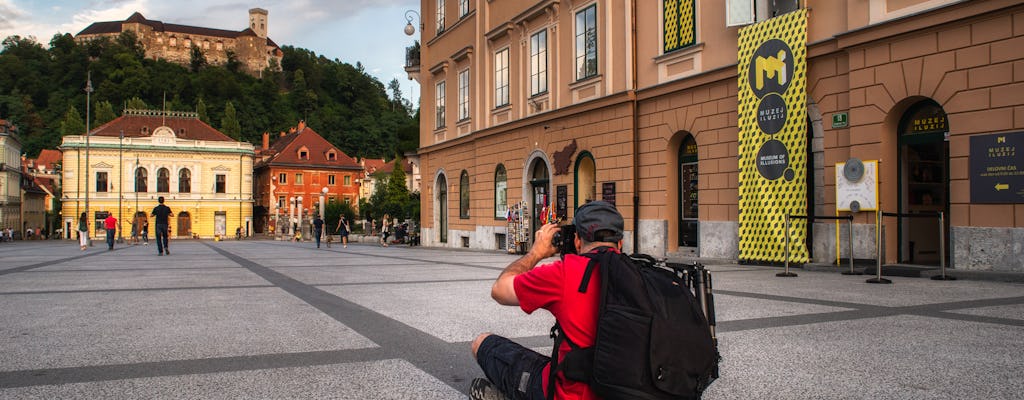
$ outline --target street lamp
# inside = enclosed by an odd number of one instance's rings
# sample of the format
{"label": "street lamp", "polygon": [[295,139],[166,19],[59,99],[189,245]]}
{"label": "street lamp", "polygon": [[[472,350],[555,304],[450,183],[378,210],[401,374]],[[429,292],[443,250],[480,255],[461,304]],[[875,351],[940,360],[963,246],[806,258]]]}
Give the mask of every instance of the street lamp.
{"label": "street lamp", "polygon": [[327,187],[322,187],[321,194],[319,198],[320,204],[320,217],[324,224],[324,229],[322,229],[321,236],[322,239],[325,239],[325,234],[327,229],[326,226],[325,201],[325,197],[329,190]]}
{"label": "street lamp", "polygon": [[124,243],[122,226],[123,222],[122,217],[123,180],[123,144],[124,132],[122,128],[119,135],[119,184],[118,191],[119,189],[118,210],[118,243]]}
{"label": "street lamp", "polygon": [[[85,183],[85,212],[87,216],[87,226],[88,228],[88,219],[92,218],[89,213],[89,172],[90,138],[90,118],[91,112],[90,108],[91,98],[91,94],[94,90],[91,84],[91,70],[87,74],[87,83],[84,90],[87,94],[87,111],[86,120],[87,129],[85,134],[86,136],[86,152]],[[87,242],[89,246],[92,246],[91,235],[87,229]]]}
{"label": "street lamp", "polygon": [[[133,215],[133,221],[137,222],[139,212],[140,212],[139,208],[138,185],[137,177],[136,178],[135,183],[135,215]],[[137,176],[139,169],[140,163],[138,154],[137,156],[135,164],[136,167],[135,172],[132,176]],[[142,229],[141,225],[136,225],[136,235]],[[136,244],[138,244],[137,237],[136,239]]]}
{"label": "street lamp", "polygon": [[[408,36],[412,36],[416,32],[416,28],[412,24],[413,19],[412,15],[415,14],[416,18],[421,21],[421,18],[419,13],[413,10],[407,10],[405,13],[405,17],[407,21],[407,24],[404,29],[404,33]],[[421,23],[421,30],[422,28],[422,21]]]}
{"label": "street lamp", "polygon": [[296,228],[300,233],[302,228],[303,206],[303,196],[298,196],[296,199],[297,208],[296,206],[296,222],[297,220]]}

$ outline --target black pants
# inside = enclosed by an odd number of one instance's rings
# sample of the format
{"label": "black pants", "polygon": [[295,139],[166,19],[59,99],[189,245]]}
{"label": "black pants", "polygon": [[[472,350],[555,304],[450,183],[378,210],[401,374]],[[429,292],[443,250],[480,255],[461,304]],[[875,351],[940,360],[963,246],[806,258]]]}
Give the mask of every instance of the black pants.
{"label": "black pants", "polygon": [[543,377],[543,369],[549,363],[550,357],[545,356],[500,336],[490,335],[481,344],[477,351],[477,361],[487,378],[505,395],[516,400],[544,400]]}
{"label": "black pants", "polygon": [[158,249],[158,253],[163,253],[164,249],[168,249],[168,225],[164,224],[155,224],[155,236],[157,244]]}

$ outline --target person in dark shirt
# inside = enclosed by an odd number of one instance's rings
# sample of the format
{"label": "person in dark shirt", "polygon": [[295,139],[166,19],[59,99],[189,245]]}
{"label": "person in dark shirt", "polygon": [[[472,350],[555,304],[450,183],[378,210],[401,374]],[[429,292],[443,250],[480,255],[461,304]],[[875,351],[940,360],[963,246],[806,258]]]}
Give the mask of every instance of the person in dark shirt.
{"label": "person in dark shirt", "polygon": [[153,209],[152,214],[155,218],[155,236],[159,255],[161,256],[165,254],[169,255],[168,240],[169,217],[172,216],[172,212],[170,208],[164,204],[165,199],[162,195],[158,199],[159,205]]}
{"label": "person in dark shirt", "polygon": [[317,248],[320,248],[321,237],[323,232],[324,221],[318,216],[316,216],[313,221],[313,225],[314,229],[313,234],[315,238]]}

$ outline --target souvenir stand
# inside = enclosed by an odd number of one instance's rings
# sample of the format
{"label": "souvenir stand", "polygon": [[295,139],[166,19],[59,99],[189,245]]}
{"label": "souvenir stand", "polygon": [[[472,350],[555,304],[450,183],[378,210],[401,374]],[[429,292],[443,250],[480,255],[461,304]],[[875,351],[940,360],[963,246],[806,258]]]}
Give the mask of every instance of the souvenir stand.
{"label": "souvenir stand", "polygon": [[506,245],[507,251],[511,254],[526,254],[529,244],[529,213],[526,201],[522,201],[514,204],[509,205],[507,216],[507,224]]}

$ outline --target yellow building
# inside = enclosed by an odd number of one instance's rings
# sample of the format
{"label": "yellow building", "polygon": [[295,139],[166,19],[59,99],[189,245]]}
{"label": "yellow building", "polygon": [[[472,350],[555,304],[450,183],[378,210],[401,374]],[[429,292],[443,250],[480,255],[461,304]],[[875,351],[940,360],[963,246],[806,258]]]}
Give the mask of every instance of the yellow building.
{"label": "yellow building", "polygon": [[76,230],[78,216],[85,211],[90,217],[90,228],[94,237],[102,234],[102,219],[110,212],[121,221],[121,236],[126,238],[131,236],[132,216],[141,211],[149,226],[149,236],[154,237],[154,223],[150,214],[161,195],[173,213],[169,226],[171,238],[210,238],[220,235],[233,235],[239,226],[245,236],[252,230],[252,178],[254,146],[231,138],[199,120],[196,113],[141,110],[126,110],[122,116],[91,131],[91,136],[65,136],[61,145],[63,153],[63,219],[65,229]]}

